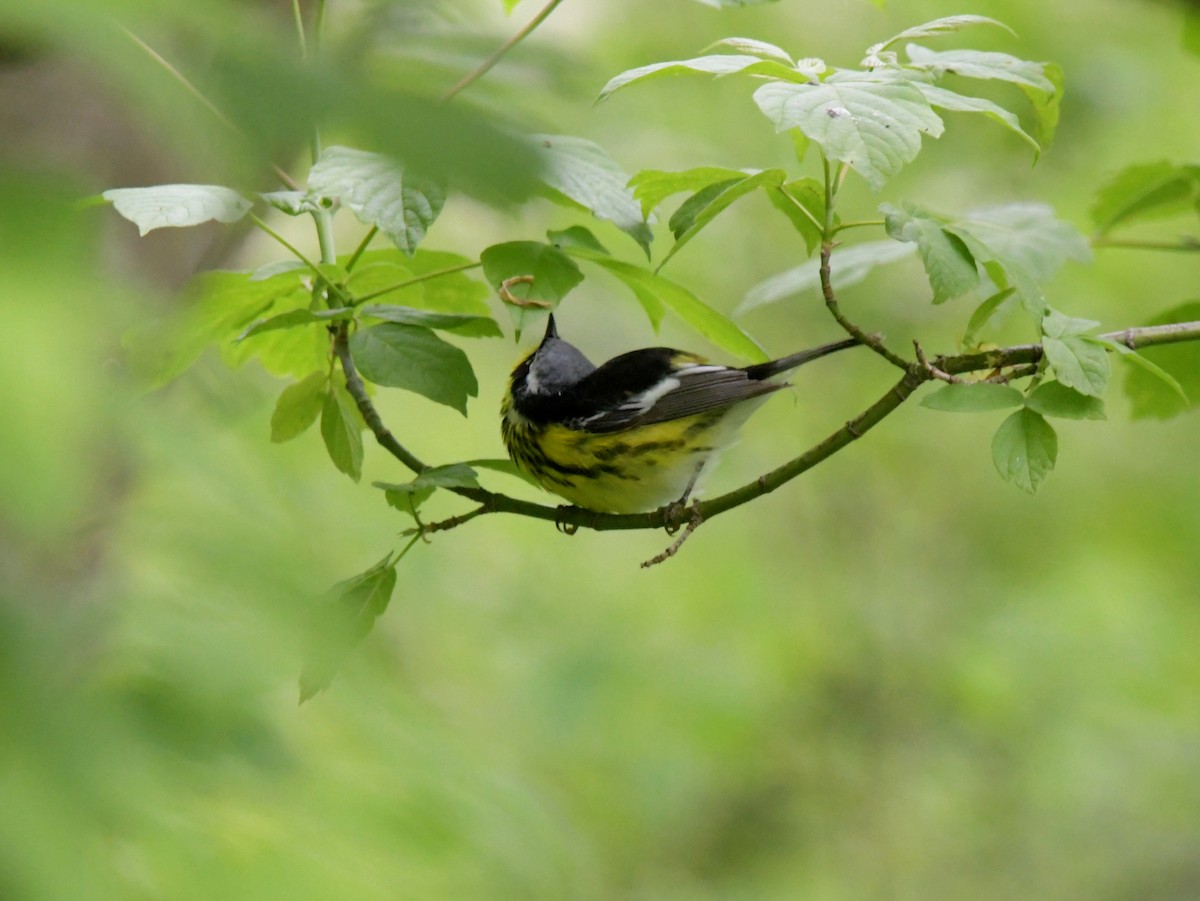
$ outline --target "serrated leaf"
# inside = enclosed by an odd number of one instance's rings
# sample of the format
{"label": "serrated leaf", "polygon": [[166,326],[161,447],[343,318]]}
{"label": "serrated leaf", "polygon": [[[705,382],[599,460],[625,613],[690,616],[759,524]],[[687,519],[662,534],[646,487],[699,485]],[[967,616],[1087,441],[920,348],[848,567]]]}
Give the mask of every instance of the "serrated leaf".
{"label": "serrated leaf", "polygon": [[[917,245],[885,240],[835,248],[831,260],[831,280],[835,288],[844,289],[860,282],[876,267],[897,261],[916,253]],[[820,287],[819,260],[813,259],[762,281],[750,289],[732,315],[738,317],[758,307],[785,299]]]}
{"label": "serrated leaf", "polygon": [[1102,395],[1107,385],[1111,367],[1107,351],[1097,344],[1081,337],[1053,338],[1047,337],[1042,340],[1045,355],[1058,380],[1067,386],[1089,396],[1098,397]]}
{"label": "serrated leaf", "polygon": [[605,256],[577,249],[570,251],[572,255],[596,263],[617,277],[641,299],[644,295],[653,302],[669,309],[711,343],[739,357],[756,361],[766,360],[767,356],[760,346],[739,327],[724,315],[706,304],[684,287],[649,270]]}
{"label": "serrated leaf", "polygon": [[884,215],[887,233],[897,241],[916,242],[933,291],[933,303],[940,303],[970,291],[978,285],[979,277],[975,259],[962,240],[956,235],[946,230],[944,221],[913,204],[905,204],[903,209],[883,203],[879,208]]}
{"label": "serrated leaf", "polygon": [[664,199],[677,193],[698,191],[716,182],[734,180],[744,177],[746,173],[739,170],[720,167],[699,167],[680,171],[644,170],[634,175],[628,183],[633,192],[633,196],[641,203],[643,215],[647,217]]}
{"label": "serrated leaf", "polygon": [[1015,203],[969,211],[961,216],[947,219],[945,228],[962,239],[979,264],[995,264],[1032,310],[1044,313],[1045,301],[1041,286],[1047,283],[1067,260],[1090,261],[1091,251],[1086,239],[1070,224],[1057,219],[1049,206],[1037,203]]}
{"label": "serrated leaf", "polygon": [[919,45],[910,44],[905,48],[912,66],[932,71],[938,74],[947,73],[975,79],[1004,81],[1036,89],[1047,94],[1055,93],[1055,84],[1044,74],[1044,63],[1023,60],[1006,53],[965,49],[945,51],[933,51]]}
{"label": "serrated leaf", "polygon": [[353,318],[355,312],[353,308],[342,307],[326,310],[295,309],[256,322],[243,331],[234,341],[240,342],[255,335],[270,331],[320,323],[328,323],[334,321],[343,321]]}
{"label": "serrated leaf", "polygon": [[709,50],[722,46],[728,47],[740,53],[747,54],[766,59],[771,59],[789,66],[795,66],[794,62],[788,53],[778,46],[757,39],[738,37],[729,37],[717,41],[704,50]]}
{"label": "serrated leaf", "polygon": [[[584,278],[578,267],[563,250],[545,243],[529,241],[519,241],[493,245],[485,249],[480,256],[485,276],[498,293],[505,290],[520,301],[534,302],[530,307],[505,303],[516,331],[520,335],[532,320],[554,308]],[[512,279],[530,279],[513,283]],[[502,288],[508,282],[508,289]]]}
{"label": "serrated leaf", "polygon": [[209,185],[173,184],[148,187],[111,189],[103,192],[102,197],[113,204],[118,213],[138,226],[140,235],[162,227],[188,227],[211,221],[230,223],[240,221],[252,207],[252,202],[231,188]]}
{"label": "serrated leaf", "polygon": [[878,54],[889,47],[899,42],[937,36],[977,25],[993,25],[1013,33],[1009,27],[1000,21],[985,16],[964,14],[939,18],[904,30],[883,41],[873,45],[866,50],[866,56],[861,65],[869,67],[880,65]]}
{"label": "serrated leaf", "polygon": [[873,190],[879,190],[887,179],[915,157],[921,148],[921,135],[940,136],[944,126],[919,88],[910,81],[868,72],[840,71],[818,84],[766,83],[754,92],[754,100],[779,133],[796,127],[821,147],[827,158],[844,162],[865,178]]}
{"label": "serrated leaf", "polygon": [[649,256],[649,246],[654,236],[628,186],[630,177],[599,145],[581,138],[555,135],[533,135],[541,163],[540,177],[549,186],[590,211],[596,218],[611,222],[634,239]]}
{"label": "serrated leaf", "polygon": [[350,338],[349,344],[352,356],[364,378],[376,384],[409,390],[457,410],[465,416],[467,399],[478,395],[478,384],[467,356],[458,348],[444,341],[428,328],[385,322],[379,325],[357,330]]}
{"label": "serrated leaf", "polygon": [[348,654],[369,632],[378,616],[384,612],[389,603],[397,580],[396,559],[390,554],[363,573],[335,585],[327,594],[325,601],[314,610],[299,685],[301,703],[327,688]]}
{"label": "serrated leaf", "polygon": [[1091,210],[1091,216],[1098,235],[1106,234],[1117,225],[1131,220],[1165,217],[1187,210],[1194,210],[1200,197],[1200,166],[1172,164],[1166,160],[1152,163],[1130,166],[1118,173],[1099,189]]}
{"label": "serrated leaf", "polygon": [[1103,400],[1097,397],[1085,395],[1058,381],[1048,381],[1040,383],[1029,396],[1025,398],[1025,405],[1030,409],[1044,416],[1085,420],[1102,420],[1106,418]]}
{"label": "serrated leaf", "polygon": [[920,405],[933,410],[952,412],[987,412],[1003,409],[1008,409],[1022,406],[1024,399],[1020,392],[1010,386],[983,382],[975,383],[955,383],[947,384],[922,398]]}
{"label": "serrated leaf", "polygon": [[572,226],[563,230],[547,230],[547,239],[552,245],[561,250],[572,247],[580,248],[607,255],[609,252],[590,230],[582,226]]}
{"label": "serrated leaf", "polygon": [[996,467],[1002,478],[1029,493],[1034,494],[1054,466],[1057,458],[1057,437],[1055,431],[1041,415],[1031,409],[1023,408],[1006,418],[995,434],[992,445],[993,459]]}
{"label": "serrated leaf", "polygon": [[363,455],[363,446],[361,434],[361,422],[353,400],[342,386],[326,392],[321,413],[321,433],[330,458],[338,470],[348,475],[356,482],[360,480]]}
{"label": "serrated leaf", "polygon": [[681,205],[668,223],[676,239],[675,243],[659,264],[659,270],[685,245],[718,215],[738,199],[765,187],[769,190],[782,184],[787,175],[782,169],[772,169],[744,175],[737,179],[713,184],[695,194]]}
{"label": "serrated leaf", "polygon": [[431,329],[439,329],[470,337],[498,337],[503,335],[498,325],[491,317],[469,314],[445,313],[396,305],[365,305],[358,308],[359,313],[364,316],[400,324],[421,326]]}
{"label": "serrated leaf", "polygon": [[[616,91],[633,83],[670,76],[695,74],[717,76],[726,76],[739,73],[750,74],[750,70],[761,71],[767,68],[788,72],[786,67],[768,60],[764,60],[757,56],[742,54],[716,54],[684,60],[665,61],[631,69],[614,76],[601,90],[596,102],[603,101]],[[793,71],[791,75],[807,80],[807,76]]]}
{"label": "serrated leaf", "polygon": [[949,111],[958,112],[978,113],[997,122],[1020,137],[1033,149],[1036,161],[1042,149],[1037,141],[1023,129],[1017,116],[1008,110],[989,100],[960,94],[932,84],[918,83],[920,89],[932,106]]}
{"label": "serrated leaf", "polygon": [[802,178],[767,190],[767,195],[770,202],[786,216],[803,239],[809,256],[816,251],[822,241],[825,213],[824,187],[813,178]]}
{"label": "serrated leaf", "polygon": [[277,400],[270,422],[270,440],[275,443],[282,443],[297,437],[309,428],[321,414],[327,393],[328,375],[325,371],[316,371],[300,381],[286,387]]}
{"label": "serrated leaf", "polygon": [[338,199],[365,224],[377,227],[405,253],[412,254],[444,206],[446,191],[436,183],[410,175],[395,160],[382,155],[345,147],[331,146],[326,149],[308,174],[310,192]]}

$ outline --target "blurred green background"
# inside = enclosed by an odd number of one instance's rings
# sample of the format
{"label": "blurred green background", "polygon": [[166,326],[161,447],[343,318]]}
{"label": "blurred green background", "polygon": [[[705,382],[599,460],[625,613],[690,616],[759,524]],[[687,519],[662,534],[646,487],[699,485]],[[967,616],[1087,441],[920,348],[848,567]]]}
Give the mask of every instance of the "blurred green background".
{"label": "blurred green background", "polygon": [[[108,187],[183,181],[273,189],[267,159],[301,173],[307,116],[332,115],[331,138],[443,159],[471,191],[454,195],[426,244],[465,254],[581,221],[546,202],[497,206],[486,187],[512,160],[469,141],[494,118],[598,141],[627,169],[795,165],[740,83],[682,79],[645,85],[593,108],[595,92],[618,70],[690,55],[727,34],[771,40],[799,55],[855,66],[867,44],[932,17],[972,11],[1002,18],[1019,34],[972,32],[968,43],[1063,64],[1068,85],[1058,140],[1037,166],[1007,131],[951,114],[948,131],[878,197],[849,181],[843,215],[869,217],[880,200],[910,199],[947,213],[1013,199],[1044,199],[1083,230],[1094,187],[1131,162],[1196,161],[1200,138],[1200,58],[1184,50],[1183,6],[1131,0],[1008,0],[983,4],[795,0],[722,12],[685,0],[570,1],[458,104],[439,135],[427,134],[426,97],[453,82],[538,10],[527,0],[506,20],[498,2],[330,3],[329,66],[314,76],[296,68],[288,3],[0,0],[0,776],[0,899],[521,899],[1200,898],[1200,516],[1196,417],[1131,422],[1115,385],[1106,422],[1060,422],[1060,468],[1034,498],[999,481],[988,448],[1000,416],[950,416],[911,406],[786,489],[707,524],[665,566],[638,568],[670,541],[660,533],[558,535],[547,523],[489,516],[417,548],[403,561],[392,605],[327,693],[296,707],[302,614],[325,588],[379,560],[407,525],[368,483],[404,474],[374,447],[359,486],[333,470],[315,432],[285,446],[268,443],[269,410],[284,382],[251,365],[230,371],[212,350],[174,384],[149,393],[127,372],[121,336],[179,304],[175,289],[200,267],[257,265],[278,257],[268,242],[220,228],[157,232],[143,240],[108,208],[80,208],[79,199]],[[893,375],[868,355],[815,364],[758,414],[714,478],[713,491],[740,484],[815,442],[885,391]],[[1197,296],[1195,257],[1110,250],[1064,271],[1049,291],[1056,308],[1124,328]],[[764,199],[738,206],[673,260],[667,272],[727,313],[750,285],[796,263],[798,243]],[[378,395],[385,418],[427,460],[501,455],[495,410],[516,347],[509,340],[469,344],[482,389],[469,418],[396,390]],[[920,265],[910,260],[844,293],[843,307],[868,327],[951,351],[970,306],[930,307]],[[603,277],[591,277],[563,306],[559,327],[594,357],[657,341],[634,303]],[[817,298],[750,313],[744,325],[777,354],[837,336]],[[117,20],[165,54],[247,127],[233,136],[113,25]],[[639,251],[614,229],[597,224],[601,239],[630,260]],[[707,350],[668,321],[662,341]],[[348,251],[363,232],[347,221],[338,245]],[[277,223],[310,249],[303,221]]]}

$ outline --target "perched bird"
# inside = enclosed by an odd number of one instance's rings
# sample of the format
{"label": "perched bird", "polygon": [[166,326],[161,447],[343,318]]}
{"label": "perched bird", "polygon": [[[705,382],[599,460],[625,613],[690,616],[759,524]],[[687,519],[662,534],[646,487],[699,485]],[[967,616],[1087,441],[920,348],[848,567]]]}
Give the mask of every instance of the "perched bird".
{"label": "perched bird", "polygon": [[684,502],[724,447],[732,443],[738,430],[768,395],[787,385],[773,378],[814,359],[857,345],[855,338],[833,342],[772,361],[739,368],[716,365],[695,354],[663,347],[641,349],[622,354],[596,368],[577,348],[559,337],[552,314],[542,342],[514,367],[502,405],[501,433],[511,459],[542,486],[577,506],[599,512],[629,513],[653,510],[676,501]]}

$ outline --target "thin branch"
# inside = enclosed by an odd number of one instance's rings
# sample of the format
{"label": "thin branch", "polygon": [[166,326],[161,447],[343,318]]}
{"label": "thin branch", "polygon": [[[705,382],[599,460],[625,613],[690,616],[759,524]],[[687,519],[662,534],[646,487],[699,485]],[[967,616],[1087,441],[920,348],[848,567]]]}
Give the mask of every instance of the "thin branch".
{"label": "thin branch", "polygon": [[480,267],[483,263],[477,262],[470,262],[422,274],[368,294],[355,298],[352,305],[357,306],[386,294],[429,280]]}
{"label": "thin branch", "polygon": [[866,333],[842,313],[831,282],[831,256],[834,244],[826,240],[821,247],[819,272],[823,296],[829,312],[845,331],[898,368],[908,370],[910,362],[887,348],[879,335]]}
{"label": "thin branch", "polygon": [[[183,73],[142,39],[124,26],[120,26],[122,31],[173,78],[223,125],[238,137],[245,137],[245,132],[223,112],[186,77]],[[293,190],[300,190],[299,183],[280,166],[272,162],[271,167],[283,184]]]}
{"label": "thin branch", "polygon": [[379,230],[378,226],[372,226],[361,241],[349,260],[345,268],[347,272],[352,272],[360,259],[367,249],[370,243],[377,234]]}
{"label": "thin branch", "polygon": [[333,349],[345,376],[347,391],[354,400],[365,422],[380,445],[416,474],[427,468],[425,464],[402,445],[385,425],[369,397],[364,384],[351,357],[348,342],[348,329],[346,323],[339,323],[334,330]]}
{"label": "thin branch", "polygon": [[563,0],[550,0],[545,7],[536,14],[526,26],[512,36],[485,60],[445,92],[439,100],[444,103],[448,101],[471,85],[494,67],[506,53],[522,41],[546,19]]}
{"label": "thin branch", "polygon": [[864,220],[845,222],[841,223],[834,228],[834,234],[850,229],[864,227],[881,227],[885,225],[885,221],[881,219],[875,220]]}
{"label": "thin branch", "polygon": [[[607,531],[673,528],[687,525],[697,519],[702,522],[772,492],[854,442],[902,405],[923,383],[937,379],[931,370],[914,363],[905,365],[904,376],[868,408],[806,452],[749,483],[720,496],[684,508],[674,504],[658,510],[632,514],[601,513],[577,507],[539,504],[480,488],[462,487],[447,489],[478,504],[478,508],[446,521],[446,528],[485,514],[508,513],[556,523],[561,526]],[[976,372],[996,372],[988,380],[1007,381],[1036,374],[1043,351],[1039,344],[1009,346],[980,353],[936,356],[932,366],[948,375]],[[333,346],[346,377],[347,388],[379,444],[416,473],[426,466],[402,446],[385,426],[369,397],[349,353],[345,323],[338,325]],[[1200,321],[1167,325],[1133,328],[1107,333],[1097,337],[1132,348],[1184,341],[1200,341]]]}

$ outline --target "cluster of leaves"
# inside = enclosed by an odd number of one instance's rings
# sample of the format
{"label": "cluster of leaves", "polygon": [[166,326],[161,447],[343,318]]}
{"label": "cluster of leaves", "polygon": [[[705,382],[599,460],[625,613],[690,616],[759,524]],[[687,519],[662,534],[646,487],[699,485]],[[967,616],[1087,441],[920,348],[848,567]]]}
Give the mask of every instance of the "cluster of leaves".
{"label": "cluster of leaves", "polygon": [[[884,239],[842,246],[835,239],[844,226],[834,206],[843,177],[853,171],[877,191],[945,127],[939,111],[977,113],[1007,129],[1038,152],[1053,137],[1063,88],[1059,67],[987,50],[934,51],[916,42],[972,26],[1005,27],[984,16],[938,18],[870,46],[858,68],[835,68],[818,59],[793,59],[783,48],[750,38],[727,38],[714,45],[721,52],[634,68],[609,80],[599,99],[633,84],[673,75],[745,76],[757,83],[752,99],[778,132],[789,134],[801,163],[815,155],[821,164],[815,176],[703,166],[680,171],[644,170],[631,177],[596,144],[574,136],[534,135],[519,139],[537,165],[541,196],[616,225],[650,258],[656,211],[674,195],[686,195],[666,223],[674,240],[654,269],[617,258],[583,225],[548,233],[545,241],[508,241],[485,248],[474,258],[419,247],[447,202],[448,188],[381,154],[329,146],[311,168],[304,189],[246,195],[225,186],[185,185],[114,189],[103,196],[142,230],[251,219],[289,250],[290,258],[252,272],[206,272],[191,285],[191,302],[174,322],[147,326],[130,339],[131,358],[153,382],[178,376],[211,343],[234,365],[254,357],[272,373],[295,379],[280,394],[271,421],[272,441],[294,440],[316,423],[333,465],[357,481],[362,475],[364,417],[336,363],[342,346],[368,384],[414,392],[465,414],[479,387],[468,357],[453,341],[502,335],[486,299],[499,296],[518,335],[580,284],[587,266],[606,272],[627,287],[656,328],[668,310],[714,345],[742,359],[763,360],[766,354],[738,324],[659,270],[737,200],[763,192],[793,227],[811,260],[753,286],[734,315],[820,287],[822,262],[832,256],[833,284],[850,286],[876,267],[917,254],[925,269],[935,305],[972,293],[980,299],[964,330],[963,348],[976,348],[1000,317],[1022,310],[1045,353],[1024,392],[1008,384],[1013,372],[995,372],[980,382],[950,384],[925,399],[928,408],[959,412],[1013,409],[993,440],[993,458],[1004,479],[1034,492],[1055,464],[1058,438],[1046,418],[1103,419],[1110,350],[1117,350],[1178,393],[1172,413],[1188,404],[1178,381],[1164,369],[1094,332],[1099,324],[1060,313],[1046,299],[1045,286],[1067,261],[1090,259],[1089,242],[1044,204],[1020,203],[947,214],[908,201],[879,206]],[[1096,200],[1094,241],[1103,241],[1116,227],[1198,206],[1200,168],[1162,163],[1128,169],[1102,190]],[[508,461],[480,459],[427,468],[413,457],[416,478],[406,483],[377,483],[390,504],[418,520],[421,505],[437,490],[478,489],[479,468],[515,473]],[[353,624],[339,654],[353,644],[388,603],[400,554],[391,555],[334,591],[339,620]],[[320,261],[310,260],[255,215],[255,205],[314,219],[323,250]],[[1027,100],[1032,124],[991,100],[952,90],[943,83],[947,75],[1013,84]],[[328,242],[330,218],[345,207],[371,230],[354,253],[335,257]],[[325,686],[337,662],[326,660],[305,672],[305,694]],[[1166,415],[1160,400],[1142,406],[1146,415]],[[1164,315],[1196,318],[1195,303]],[[388,249],[369,248],[377,233],[392,242]]]}

